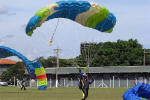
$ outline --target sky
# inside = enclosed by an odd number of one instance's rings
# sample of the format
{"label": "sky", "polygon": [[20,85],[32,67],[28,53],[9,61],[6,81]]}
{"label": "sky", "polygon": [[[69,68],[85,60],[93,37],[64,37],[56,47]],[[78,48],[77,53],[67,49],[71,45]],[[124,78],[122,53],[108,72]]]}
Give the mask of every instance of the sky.
{"label": "sky", "polygon": [[150,9],[150,0],[87,0],[85,1],[95,2],[109,9],[117,18],[117,22],[113,32],[110,34],[103,33],[93,29],[81,26],[81,25],[72,21],[65,19],[59,19],[59,23],[54,38],[53,45],[49,47],[49,41],[55,29],[58,19],[54,19],[46,22],[39,28],[35,30],[32,37],[27,36],[25,32],[25,27],[29,20],[40,8],[44,8],[47,5],[61,0],[0,0],[0,45],[6,46],[12,48],[16,50],[28,58],[28,59],[33,60],[38,57],[42,56],[46,58],[49,56],[56,56],[54,49],[58,48],[62,50],[60,50],[60,58],[72,58],[78,56],[80,53],[80,43],[85,42],[105,42],[110,41],[114,42],[120,39],[122,40],[137,39],[139,43],[143,45],[143,49],[144,48],[150,49],[150,38],[149,40],[150,35],[149,31],[150,27],[150,14],[148,10]]}

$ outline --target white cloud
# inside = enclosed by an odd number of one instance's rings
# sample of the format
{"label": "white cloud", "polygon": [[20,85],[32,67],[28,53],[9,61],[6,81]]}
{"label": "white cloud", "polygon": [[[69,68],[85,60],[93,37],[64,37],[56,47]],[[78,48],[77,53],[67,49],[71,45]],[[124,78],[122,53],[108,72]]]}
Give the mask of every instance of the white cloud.
{"label": "white cloud", "polygon": [[17,14],[13,12],[9,12],[8,9],[3,6],[0,5],[0,15],[5,15],[12,16]]}
{"label": "white cloud", "polygon": [[0,42],[2,42],[4,40],[13,38],[15,35],[11,34],[8,34],[2,37],[0,37]]}
{"label": "white cloud", "polygon": [[0,45],[5,45],[5,42],[4,42],[0,40]]}
{"label": "white cloud", "polygon": [[8,10],[4,7],[0,5],[0,14],[8,14]]}

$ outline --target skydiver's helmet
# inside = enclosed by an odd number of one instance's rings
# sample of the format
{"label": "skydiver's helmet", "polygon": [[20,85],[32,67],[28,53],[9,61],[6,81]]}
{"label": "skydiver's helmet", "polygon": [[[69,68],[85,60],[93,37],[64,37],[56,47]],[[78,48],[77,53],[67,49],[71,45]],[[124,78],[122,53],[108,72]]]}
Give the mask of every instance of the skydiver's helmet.
{"label": "skydiver's helmet", "polygon": [[87,78],[87,74],[85,73],[83,73],[83,77],[86,78]]}

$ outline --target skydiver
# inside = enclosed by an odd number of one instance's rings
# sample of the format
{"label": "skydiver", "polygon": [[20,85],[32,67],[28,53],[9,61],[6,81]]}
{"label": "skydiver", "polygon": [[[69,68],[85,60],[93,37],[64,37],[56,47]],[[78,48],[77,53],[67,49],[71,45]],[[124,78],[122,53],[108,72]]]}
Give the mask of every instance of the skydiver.
{"label": "skydiver", "polygon": [[93,83],[94,80],[92,76],[92,80],[90,82],[89,80],[86,73],[82,73],[80,68],[79,70],[80,76],[80,80],[78,86],[80,87],[78,88],[82,90],[82,99],[80,100],[86,100],[86,99],[88,96],[89,85]]}

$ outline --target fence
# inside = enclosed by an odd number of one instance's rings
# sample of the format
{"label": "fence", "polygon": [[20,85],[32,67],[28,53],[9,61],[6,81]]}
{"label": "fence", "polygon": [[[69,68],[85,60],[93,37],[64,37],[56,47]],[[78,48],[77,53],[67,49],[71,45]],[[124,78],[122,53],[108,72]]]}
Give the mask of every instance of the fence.
{"label": "fence", "polygon": [[[133,79],[135,78],[120,78],[113,76],[111,77],[113,78],[106,78],[94,79],[94,81],[90,86],[90,87],[95,88],[130,88],[134,86],[135,79],[136,80],[139,82],[143,82],[148,83],[150,84],[150,78],[141,77],[136,79],[137,78]],[[79,79],[65,78],[60,78],[58,81],[58,87],[78,87],[78,85]],[[37,81],[35,80],[30,80],[26,82],[26,85],[30,87],[37,87]],[[56,87],[56,80],[54,79],[50,79],[52,78],[48,79],[48,86],[49,88]]]}

